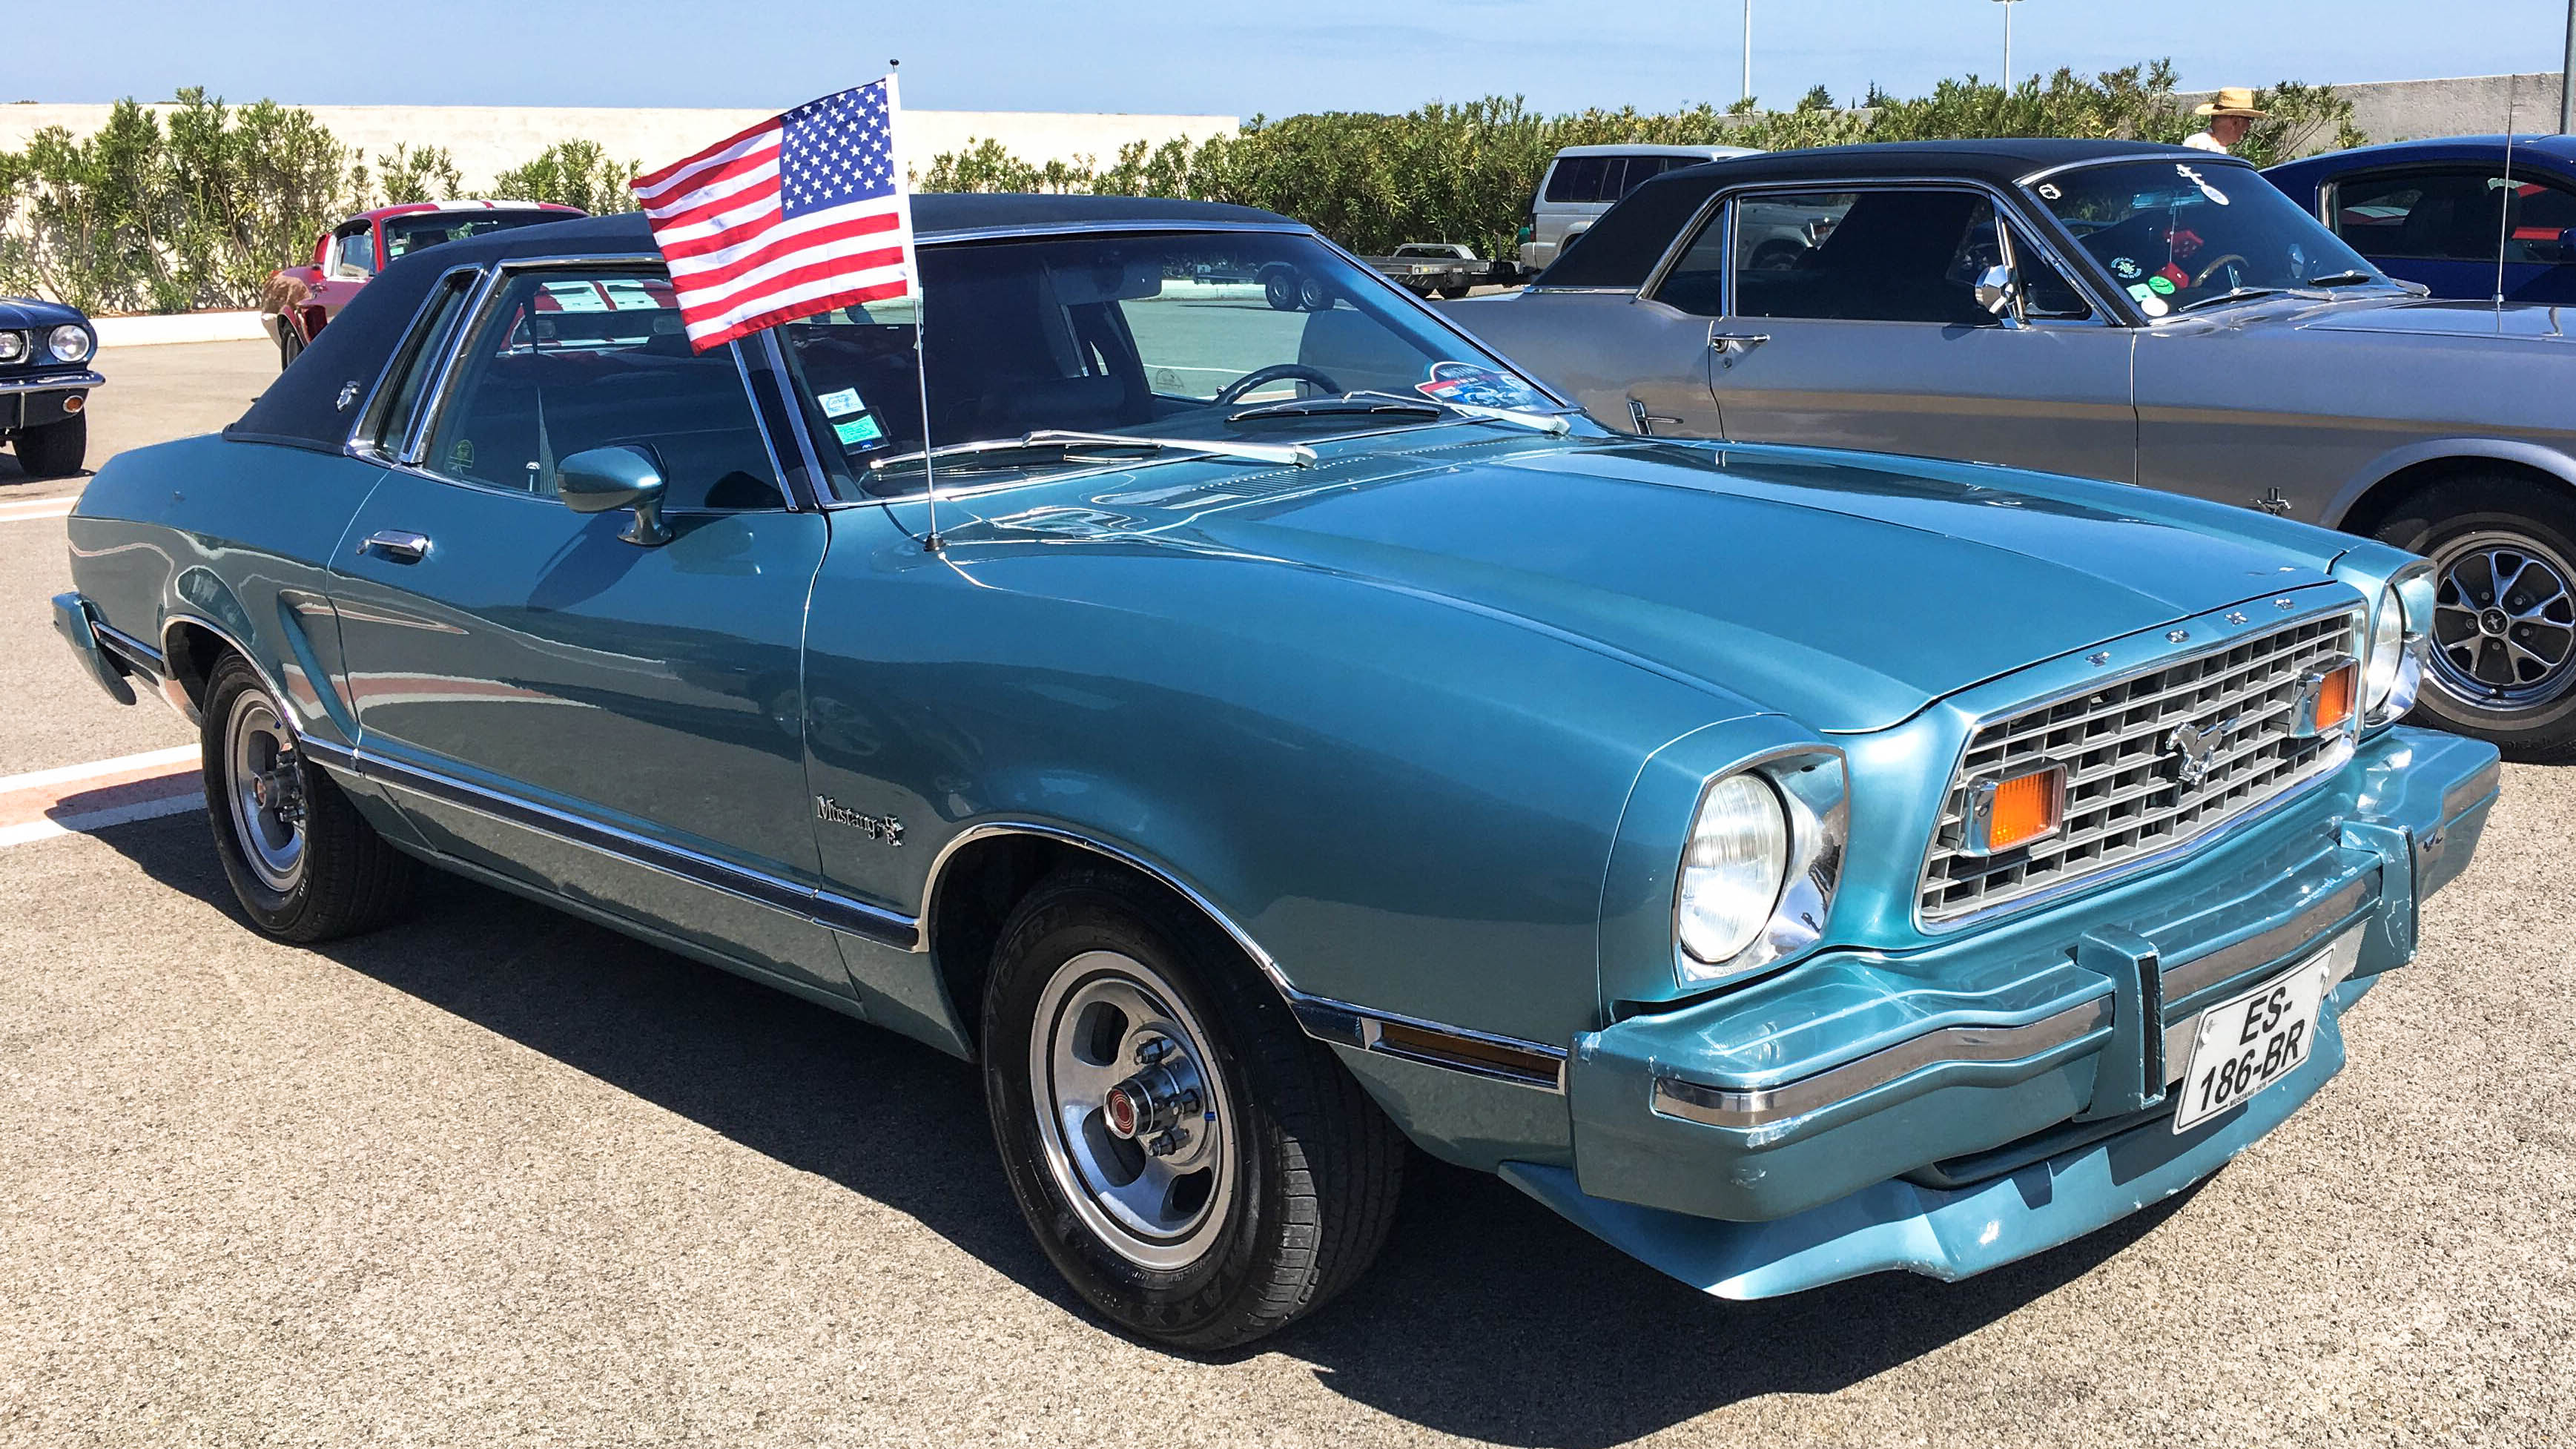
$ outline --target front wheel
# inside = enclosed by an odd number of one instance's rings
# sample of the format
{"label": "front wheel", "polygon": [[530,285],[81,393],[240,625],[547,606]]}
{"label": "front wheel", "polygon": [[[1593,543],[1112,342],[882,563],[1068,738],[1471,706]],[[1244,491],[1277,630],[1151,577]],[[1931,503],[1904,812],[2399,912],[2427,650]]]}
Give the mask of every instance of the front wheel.
{"label": "front wheel", "polygon": [[2434,560],[2436,603],[2418,718],[2494,742],[2512,759],[2544,763],[2576,760],[2576,504],[2561,491],[2508,475],[2472,474],[2446,480],[2410,496],[2375,530],[2377,538]]}
{"label": "front wheel", "polygon": [[29,477],[40,479],[68,477],[80,473],[85,457],[87,436],[86,413],[77,413],[67,418],[18,433],[14,445],[21,467]]}
{"label": "front wheel", "polygon": [[1132,878],[1107,869],[1072,869],[1041,883],[1010,916],[997,946],[981,1031],[986,1093],[998,1147],[1015,1197],[1045,1252],[1079,1295],[1124,1330],[1172,1347],[1209,1352],[1260,1338],[1320,1305],[1357,1277],[1381,1246],[1398,1200],[1403,1140],[1335,1059],[1299,1031],[1284,1002],[1227,938]]}
{"label": "front wheel", "polygon": [[411,898],[420,868],[381,839],[319,766],[304,755],[280,703],[252,669],[236,655],[227,655],[211,673],[201,714],[201,752],[208,808],[219,858],[245,912],[260,931],[286,941],[311,943],[370,930],[399,914]]}

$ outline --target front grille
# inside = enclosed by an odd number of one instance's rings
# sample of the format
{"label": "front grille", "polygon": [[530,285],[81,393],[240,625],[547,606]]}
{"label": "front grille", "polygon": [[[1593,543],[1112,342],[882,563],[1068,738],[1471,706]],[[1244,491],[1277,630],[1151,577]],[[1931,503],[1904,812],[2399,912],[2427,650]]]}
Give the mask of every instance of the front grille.
{"label": "front grille", "polygon": [[[1920,881],[1918,915],[1925,924],[1954,921],[2098,876],[2195,838],[2332,769],[2344,757],[2348,731],[2301,739],[2292,733],[2301,676],[2359,652],[2359,613],[2340,613],[2294,623],[2216,651],[2186,657],[1978,726],[1948,791]],[[1988,857],[1962,850],[1970,787],[1981,778],[2012,775],[2048,760],[2068,769],[2063,829],[2053,837]],[[2232,719],[2236,726],[2220,741],[2205,778],[2189,786],[2177,780],[2171,737],[2177,726],[2207,727]]]}

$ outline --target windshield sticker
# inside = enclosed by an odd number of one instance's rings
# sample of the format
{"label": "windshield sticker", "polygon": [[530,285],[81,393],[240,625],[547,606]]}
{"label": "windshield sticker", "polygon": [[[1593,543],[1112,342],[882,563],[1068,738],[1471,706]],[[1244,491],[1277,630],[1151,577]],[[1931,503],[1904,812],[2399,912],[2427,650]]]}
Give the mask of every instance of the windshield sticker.
{"label": "windshield sticker", "polygon": [[2143,270],[2139,263],[2125,255],[2112,259],[2111,267],[2115,274],[2123,283],[2134,282],[2141,277]]}
{"label": "windshield sticker", "polygon": [[2221,206],[2232,204],[2228,196],[2205,178],[2198,169],[2190,165],[2178,164],[2176,168],[2180,175],[2192,182],[2209,201]]}
{"label": "windshield sticker", "polygon": [[828,417],[837,418],[865,411],[865,405],[855,389],[844,389],[819,396],[816,401]]}
{"label": "windshield sticker", "polygon": [[2143,304],[2147,302],[2155,296],[2154,291],[2144,282],[2130,285],[2126,290],[2134,299]]}
{"label": "windshield sticker", "polygon": [[2038,193],[2042,198],[2053,201],[2062,198],[2062,190],[2054,183],[2043,183],[2038,189]]}
{"label": "windshield sticker", "polygon": [[2169,305],[2163,297],[2151,294],[2142,300],[2141,309],[2148,317],[2161,317],[2169,311]]}
{"label": "windshield sticker", "polygon": [[2145,285],[2158,294],[2169,296],[2176,291],[2176,283],[2166,275],[2160,273],[2147,279]]}
{"label": "windshield sticker", "polygon": [[1456,361],[1438,361],[1430,367],[1427,380],[1416,385],[1416,390],[1436,400],[1460,405],[1543,411],[1553,407],[1549,400],[1515,377],[1482,365]]}
{"label": "windshield sticker", "polygon": [[852,446],[874,443],[884,438],[883,430],[872,415],[862,412],[858,416],[834,424],[834,434],[842,444]]}

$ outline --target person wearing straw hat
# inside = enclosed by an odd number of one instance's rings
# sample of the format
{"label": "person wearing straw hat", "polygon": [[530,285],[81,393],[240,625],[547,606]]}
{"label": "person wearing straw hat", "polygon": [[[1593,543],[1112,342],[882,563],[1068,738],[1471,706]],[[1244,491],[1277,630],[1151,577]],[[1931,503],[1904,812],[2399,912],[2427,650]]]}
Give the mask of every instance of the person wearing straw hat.
{"label": "person wearing straw hat", "polygon": [[2248,132],[2254,122],[2267,114],[2256,107],[2254,90],[2243,87],[2223,87],[2214,98],[2195,107],[2193,115],[2209,119],[2208,128],[2186,138],[2182,145],[2226,155]]}

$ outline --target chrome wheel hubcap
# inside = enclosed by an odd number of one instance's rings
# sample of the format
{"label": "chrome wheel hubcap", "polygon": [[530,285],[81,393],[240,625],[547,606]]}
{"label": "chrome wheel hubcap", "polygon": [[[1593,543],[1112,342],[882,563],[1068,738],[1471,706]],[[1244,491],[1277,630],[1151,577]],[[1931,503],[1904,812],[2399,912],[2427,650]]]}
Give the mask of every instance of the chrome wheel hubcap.
{"label": "chrome wheel hubcap", "polygon": [[2520,708],[2553,700],[2576,680],[2576,566],[2531,540],[2507,534],[2481,532],[2457,540],[2437,555],[2437,592],[2430,653],[2435,679],[2453,696],[2477,708]]}
{"label": "chrome wheel hubcap", "polygon": [[1131,956],[1091,951],[1064,962],[1041,993],[1029,1049],[1030,1083],[1049,1169],[1082,1222],[1111,1249],[1142,1268],[1184,1268],[1203,1256],[1221,1230],[1235,1187],[1228,1138],[1234,1115],[1225,1084],[1212,1068],[1204,1029],[1165,980]]}
{"label": "chrome wheel hubcap", "polygon": [[305,806],[300,765],[292,737],[266,696],[247,690],[237,697],[227,728],[226,789],[236,836],[246,862],[266,887],[283,895],[293,890],[300,879],[303,862]]}

